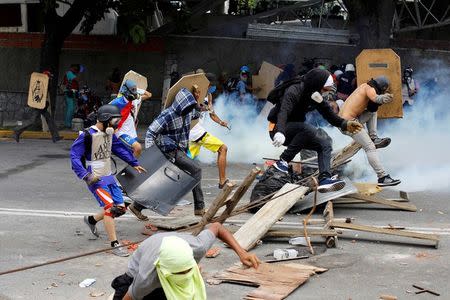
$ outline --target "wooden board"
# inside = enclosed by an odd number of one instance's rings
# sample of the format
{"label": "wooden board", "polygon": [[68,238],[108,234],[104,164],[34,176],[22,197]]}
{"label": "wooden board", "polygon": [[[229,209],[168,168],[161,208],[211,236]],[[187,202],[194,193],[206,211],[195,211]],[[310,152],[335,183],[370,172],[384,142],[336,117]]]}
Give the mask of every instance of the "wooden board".
{"label": "wooden board", "polygon": [[340,228],[361,231],[375,233],[404,237],[413,238],[417,239],[430,240],[435,242],[435,247],[437,248],[439,240],[439,236],[434,234],[428,234],[409,231],[404,230],[388,229],[371,226],[364,225],[351,223],[338,222],[332,221],[330,225],[333,228]]}
{"label": "wooden board", "polygon": [[303,198],[308,189],[307,187],[287,183],[273,196],[276,197],[287,192],[290,192],[274,200],[267,203],[242,226],[234,235],[235,238],[242,247],[246,250],[253,248],[256,244],[269,230],[279,219],[281,217],[298,201]]}
{"label": "wooden board", "polygon": [[211,284],[218,284],[226,282],[254,286],[259,287],[249,292],[243,299],[261,299],[273,300],[284,299],[296,289],[307,281],[313,275],[327,271],[327,269],[306,265],[294,263],[275,263],[271,264],[267,263],[261,263],[258,269],[240,267],[236,266],[229,268],[223,273],[216,274],[210,279],[206,281]]}
{"label": "wooden board", "polygon": [[255,94],[257,98],[262,99],[266,99],[270,91],[274,88],[274,84],[276,79],[280,74],[283,70],[265,61],[263,62],[256,78],[256,83],[255,80],[255,76],[252,76],[252,86],[253,88],[257,87],[261,87],[261,90]]}
{"label": "wooden board", "polygon": [[41,109],[45,108],[48,90],[49,78],[46,74],[35,72],[31,74],[30,80],[28,98],[27,102],[28,106],[33,107],[31,108]]}
{"label": "wooden board", "polygon": [[395,201],[383,199],[378,197],[365,195],[361,194],[352,194],[347,196],[348,198],[352,198],[365,201],[370,203],[383,205],[387,206],[401,210],[416,212],[418,208],[414,205],[410,203],[402,203]]}
{"label": "wooden board", "polygon": [[207,90],[209,85],[209,81],[206,77],[204,73],[199,74],[193,74],[184,76],[168,90],[166,98],[164,102],[164,108],[169,107],[173,102],[177,93],[182,89],[180,88],[185,88],[192,92],[193,90],[193,85],[198,85],[200,90],[200,96],[198,101],[203,101],[207,94]]}
{"label": "wooden board", "polygon": [[365,49],[360,53],[356,59],[357,82],[358,86],[377,76],[384,75],[390,80],[390,91],[394,96],[393,102],[381,106],[378,110],[378,118],[400,118],[403,116],[402,93],[402,83],[401,78],[402,74],[401,70],[400,57],[391,49]]}
{"label": "wooden board", "polygon": [[359,183],[353,182],[353,185],[358,189],[358,193],[365,195],[372,195],[378,193],[382,191],[382,188],[377,185],[379,184],[375,183]]}
{"label": "wooden board", "polygon": [[146,77],[132,70],[130,70],[130,71],[126,73],[121,84],[121,88],[123,86],[124,82],[128,79],[129,79],[133,80],[136,84],[138,89],[147,90],[148,86],[148,82]]}
{"label": "wooden board", "polygon": [[170,230],[176,230],[198,223],[200,219],[200,217],[191,215],[186,215],[188,216],[174,217],[155,217],[149,216],[149,220],[148,222],[155,226],[159,229]]}

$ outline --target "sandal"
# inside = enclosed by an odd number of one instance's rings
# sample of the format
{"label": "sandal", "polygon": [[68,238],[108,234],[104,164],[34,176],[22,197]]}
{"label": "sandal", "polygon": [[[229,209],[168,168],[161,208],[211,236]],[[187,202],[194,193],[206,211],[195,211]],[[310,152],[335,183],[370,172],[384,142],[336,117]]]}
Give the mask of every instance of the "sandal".
{"label": "sandal", "polygon": [[221,184],[219,182],[218,187],[219,189],[223,189],[223,188],[229,181],[228,177],[224,182],[225,183]]}

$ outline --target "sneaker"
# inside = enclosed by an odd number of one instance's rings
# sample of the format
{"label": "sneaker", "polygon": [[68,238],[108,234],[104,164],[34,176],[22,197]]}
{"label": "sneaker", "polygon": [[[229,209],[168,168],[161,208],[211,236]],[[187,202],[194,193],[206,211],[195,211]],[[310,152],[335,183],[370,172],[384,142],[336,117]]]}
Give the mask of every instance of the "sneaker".
{"label": "sneaker", "polygon": [[344,188],[346,183],[342,180],[336,178],[338,177],[330,177],[332,178],[327,177],[320,180],[319,183],[317,190],[322,193],[339,191],[340,190]]}
{"label": "sneaker", "polygon": [[[116,248],[113,248],[111,252],[115,255],[121,257],[126,257],[130,255],[128,251],[126,246],[122,247]],[[116,246],[121,246],[120,244]]]}
{"label": "sneaker", "polygon": [[374,137],[376,138],[371,138],[374,144],[377,149],[380,148],[384,148],[388,146],[391,142],[391,139],[389,138],[384,138]]}
{"label": "sneaker", "polygon": [[14,131],[13,136],[14,139],[18,144],[20,140],[20,134],[18,132]]}
{"label": "sneaker", "polygon": [[84,221],[88,226],[94,236],[99,237],[99,235],[97,231],[96,225],[90,224],[88,218],[88,216],[84,216]]}
{"label": "sneaker", "polygon": [[287,162],[282,160],[278,160],[277,162],[272,165],[278,170],[285,173],[289,173],[288,172],[289,167]]}
{"label": "sneaker", "polygon": [[385,176],[378,179],[378,186],[393,186],[397,185],[401,183],[401,181],[397,179],[392,179],[389,174]]}
{"label": "sneaker", "polygon": [[145,215],[134,206],[134,203],[133,203],[129,205],[128,208],[132,214],[136,216],[140,221],[147,221],[149,220],[147,216]]}

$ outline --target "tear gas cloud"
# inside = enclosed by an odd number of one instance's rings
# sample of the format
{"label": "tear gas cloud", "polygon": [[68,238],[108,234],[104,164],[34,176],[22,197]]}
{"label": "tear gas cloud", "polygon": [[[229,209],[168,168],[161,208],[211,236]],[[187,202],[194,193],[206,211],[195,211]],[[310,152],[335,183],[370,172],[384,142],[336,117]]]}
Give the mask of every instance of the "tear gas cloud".
{"label": "tear gas cloud", "polygon": [[[446,83],[450,76],[450,66],[439,61],[428,62],[429,69],[415,70],[414,78],[419,85],[419,91],[415,98],[415,104],[405,111],[403,119],[378,120],[378,136],[383,137],[389,137],[393,140],[387,148],[377,150],[381,160],[387,172],[394,178],[402,179],[402,183],[396,188],[412,192],[423,190],[442,190],[450,188],[450,85]],[[263,163],[262,157],[271,157],[278,158],[284,147],[276,148],[272,145],[267,129],[268,123],[265,117],[257,118],[254,106],[233,104],[226,100],[224,96],[219,96],[215,103],[215,111],[222,120],[230,121],[232,130],[230,131],[214,123],[209,117],[205,119],[205,129],[223,140],[228,147],[228,161],[232,163]],[[368,163],[365,153],[361,150],[345,168],[345,174],[355,181],[376,182],[376,175]],[[326,132],[333,138],[333,150],[340,149],[350,143],[353,139],[340,133],[338,129],[331,127],[325,127]],[[200,157],[201,161],[210,163],[216,160],[216,155],[206,150],[202,150]]]}
{"label": "tear gas cloud", "polygon": [[[414,96],[415,103],[404,111],[404,118],[398,119],[378,120],[378,136],[383,137],[389,137],[393,140],[387,148],[377,150],[386,171],[393,177],[403,181],[397,188],[408,191],[437,190],[448,190],[450,186],[450,86],[446,82],[450,77],[450,66],[440,61],[432,61],[427,64],[430,68],[417,70],[413,77],[419,85],[419,92]],[[364,152],[360,151],[346,168],[346,173],[356,180],[375,182],[376,176],[369,164]],[[342,138],[333,134],[333,139],[336,144],[341,143]]]}
{"label": "tear gas cloud", "polygon": [[[246,104],[238,104],[238,101],[229,101],[225,95],[221,95],[215,99],[214,110],[219,117],[230,124],[231,130],[225,128],[220,126],[210,119],[209,117],[205,118],[204,125],[206,130],[221,139],[228,147],[227,161],[233,163],[257,163],[259,164],[263,162],[262,157],[271,157],[278,158],[283,150],[279,148],[274,147],[268,133],[268,123],[265,117],[258,117],[256,110],[254,105]],[[216,154],[213,154],[203,148],[199,157],[201,161],[209,163],[216,160]]]}

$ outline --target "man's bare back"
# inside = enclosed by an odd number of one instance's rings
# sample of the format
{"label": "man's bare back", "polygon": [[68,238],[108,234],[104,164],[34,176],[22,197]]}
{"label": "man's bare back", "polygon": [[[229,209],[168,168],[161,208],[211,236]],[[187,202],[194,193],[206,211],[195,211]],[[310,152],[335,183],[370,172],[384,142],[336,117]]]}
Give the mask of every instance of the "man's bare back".
{"label": "man's bare back", "polygon": [[344,104],[340,110],[339,115],[343,118],[347,120],[352,120],[358,118],[366,109],[370,100],[374,101],[377,95],[375,89],[367,84],[368,83],[363,83],[345,100]]}

